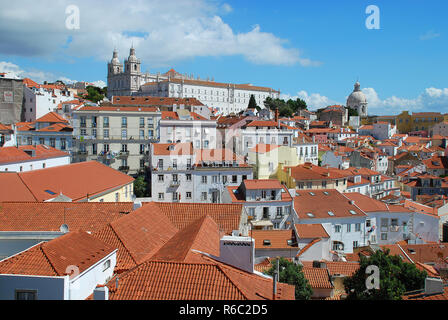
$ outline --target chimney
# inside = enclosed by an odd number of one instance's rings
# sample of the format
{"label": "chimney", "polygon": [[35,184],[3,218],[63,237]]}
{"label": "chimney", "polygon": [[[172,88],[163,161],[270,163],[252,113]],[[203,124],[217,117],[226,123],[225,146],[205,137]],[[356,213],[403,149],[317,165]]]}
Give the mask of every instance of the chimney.
{"label": "chimney", "polygon": [[443,280],[440,278],[427,277],[425,280],[425,289],[424,293],[427,295],[435,294],[439,294],[444,293],[444,287]]}
{"label": "chimney", "polygon": [[224,236],[220,241],[220,255],[217,260],[248,272],[253,273],[254,271],[255,245],[255,241],[250,237],[246,237]]}
{"label": "chimney", "polygon": [[94,290],[93,295],[93,299],[96,300],[102,301],[109,300],[109,290],[107,286],[97,286]]}
{"label": "chimney", "polygon": [[280,128],[279,117],[279,113],[278,109],[279,108],[275,109],[275,122],[277,123],[277,127]]}

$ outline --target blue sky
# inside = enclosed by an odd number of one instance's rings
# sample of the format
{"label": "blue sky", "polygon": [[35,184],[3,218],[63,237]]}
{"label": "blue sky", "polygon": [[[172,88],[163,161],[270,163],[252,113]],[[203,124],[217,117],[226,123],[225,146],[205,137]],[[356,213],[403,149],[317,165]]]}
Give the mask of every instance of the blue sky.
{"label": "blue sky", "polygon": [[[128,55],[129,47],[133,43],[143,64],[143,70],[166,72],[171,67],[182,73],[193,73],[204,78],[213,76],[215,81],[257,84],[279,89],[286,97],[306,99],[312,109],[335,103],[344,103],[353,88],[354,83],[358,78],[369,101],[369,114],[397,113],[401,110],[448,112],[447,65],[447,23],[448,2],[441,0],[413,1],[364,1],[360,0],[330,1],[205,0],[135,1],[95,1],[93,5],[87,1],[61,1],[51,6],[35,5],[34,1],[18,0],[0,14],[0,71],[14,72],[20,76],[28,76],[39,81],[61,79],[83,81],[106,81],[106,61],[110,60],[113,48],[118,47],[121,61]],[[71,3],[80,8],[80,30],[67,30],[65,9]],[[380,11],[380,30],[370,30],[365,27],[367,5],[376,5]]]}

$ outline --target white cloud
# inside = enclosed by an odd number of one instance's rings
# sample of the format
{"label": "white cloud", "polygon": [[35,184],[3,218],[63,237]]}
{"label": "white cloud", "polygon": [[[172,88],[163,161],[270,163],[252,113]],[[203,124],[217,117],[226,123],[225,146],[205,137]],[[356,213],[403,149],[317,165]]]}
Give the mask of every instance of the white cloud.
{"label": "white cloud", "polygon": [[[288,41],[268,32],[263,31],[258,24],[246,32],[236,32],[218,15],[233,10],[229,4],[218,5],[216,1],[208,0],[188,0],[174,1],[158,0],[148,1],[144,0],[122,1],[99,0],[95,1],[81,0],[76,1],[62,0],[58,1],[48,0],[21,0],[10,3],[0,11],[0,44],[0,53],[11,55],[34,56],[56,59],[69,59],[73,57],[94,57],[104,61],[111,59],[113,47],[118,47],[121,61],[127,56],[132,42],[140,58],[151,67],[167,67],[175,61],[204,56],[230,56],[239,55],[251,62],[258,64],[316,66],[320,63],[301,55],[299,49],[288,47]],[[65,27],[67,17],[65,13],[66,6],[74,3],[80,8],[80,30],[70,30]]]}
{"label": "white cloud", "polygon": [[[78,82],[77,80],[70,79],[62,75],[57,75],[53,73],[49,72],[32,69],[33,70],[24,70],[19,66],[13,63],[5,61],[0,61],[0,73],[6,73],[8,78],[19,78],[17,79],[29,78],[38,83],[42,83],[45,81],[49,82],[53,82],[59,80],[63,81],[66,84],[72,84]],[[101,87],[106,87],[107,85],[103,80],[99,80],[92,83],[96,85],[96,86]]]}
{"label": "white cloud", "polygon": [[318,93],[313,93],[309,94],[305,91],[304,90],[300,91],[294,96],[287,94],[282,95],[282,99],[286,100],[290,99],[295,100],[299,98],[305,101],[307,104],[309,110],[315,110],[326,107],[332,105],[338,105],[342,104],[338,102],[329,98]]}
{"label": "white cloud", "polygon": [[430,87],[426,89],[415,98],[405,98],[393,96],[382,100],[373,88],[366,88],[362,89],[366,96],[368,102],[369,114],[377,114],[381,115],[390,114],[397,114],[403,111],[408,110],[414,112],[421,112],[430,111],[446,113],[448,109],[448,88],[439,89],[439,88]]}

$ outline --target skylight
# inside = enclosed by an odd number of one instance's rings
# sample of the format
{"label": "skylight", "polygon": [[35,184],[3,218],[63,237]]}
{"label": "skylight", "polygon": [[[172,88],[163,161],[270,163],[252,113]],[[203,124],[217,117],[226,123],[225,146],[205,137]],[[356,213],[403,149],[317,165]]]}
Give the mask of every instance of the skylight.
{"label": "skylight", "polygon": [[356,211],[350,210],[350,212],[352,215],[356,215],[358,213],[354,212]]}
{"label": "skylight", "polygon": [[52,190],[45,190],[45,192],[49,193],[51,195],[56,195],[56,193],[51,191]]}
{"label": "skylight", "polygon": [[322,192],[326,195],[328,195],[330,194],[326,191]]}
{"label": "skylight", "polygon": [[308,216],[312,218],[313,216],[314,218],[314,214],[312,213],[307,213]]}
{"label": "skylight", "polygon": [[316,195],[312,192],[310,192],[308,193],[312,196],[314,196]]}
{"label": "skylight", "polygon": [[328,210],[328,215],[333,216],[335,215],[333,212],[329,211]]}

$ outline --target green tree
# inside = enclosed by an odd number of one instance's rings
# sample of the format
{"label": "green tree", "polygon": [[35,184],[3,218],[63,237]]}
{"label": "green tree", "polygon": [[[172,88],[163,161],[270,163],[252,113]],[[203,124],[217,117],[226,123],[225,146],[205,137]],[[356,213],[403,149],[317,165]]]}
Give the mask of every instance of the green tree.
{"label": "green tree", "polygon": [[134,193],[137,198],[145,197],[147,193],[147,181],[146,183],[145,178],[142,174],[141,176],[138,176],[134,181]]}
{"label": "green tree", "polygon": [[357,116],[359,115],[357,110],[349,107],[347,107],[348,111],[348,115],[349,117],[353,116]]}
{"label": "green tree", "polygon": [[[311,287],[308,281],[305,277],[302,271],[302,266],[289,261],[284,258],[280,258],[279,261],[279,282],[290,284],[295,286],[295,300],[309,300],[313,292]],[[268,275],[273,276],[277,269],[277,261],[278,259],[274,259],[271,263],[271,268],[263,273]]]}
{"label": "green tree", "polygon": [[286,105],[281,105],[279,108],[279,115],[282,117],[292,117],[294,113],[292,109],[289,105],[285,104]]}
{"label": "green tree", "polygon": [[253,94],[252,96],[251,94],[248,106],[248,108],[255,108],[255,109],[259,110],[259,108],[256,102],[256,100]]}
{"label": "green tree", "polygon": [[102,89],[97,87],[91,86],[86,86],[87,94],[83,97],[87,100],[97,103],[102,100],[103,100],[107,92],[107,89]]}
{"label": "green tree", "polygon": [[[401,257],[389,255],[390,250],[386,249],[385,251],[377,250],[372,256],[368,257],[360,256],[360,267],[352,277],[348,277],[344,281],[345,290],[348,294],[347,299],[352,300],[400,300],[405,292],[423,288],[425,279],[427,275],[425,271],[421,271],[416,268],[414,264],[403,262]],[[370,265],[376,265],[379,269],[379,289],[366,289],[366,281],[370,274],[366,274],[366,268]]]}

